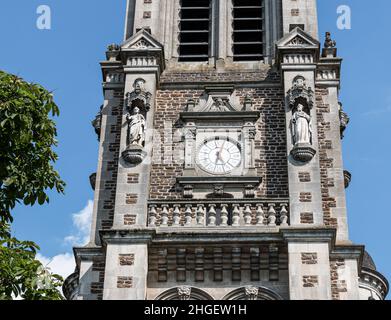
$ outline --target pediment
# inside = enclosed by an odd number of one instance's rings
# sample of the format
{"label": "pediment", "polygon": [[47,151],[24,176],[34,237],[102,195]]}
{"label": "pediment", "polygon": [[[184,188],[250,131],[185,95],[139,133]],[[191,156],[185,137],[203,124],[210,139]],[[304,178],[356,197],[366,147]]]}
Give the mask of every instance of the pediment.
{"label": "pediment", "polygon": [[235,103],[232,96],[224,95],[209,95],[206,99],[204,98],[200,100],[200,104],[196,107],[195,111],[198,112],[231,112],[240,111],[235,107]]}
{"label": "pediment", "polygon": [[134,35],[123,43],[121,46],[122,49],[143,50],[158,49],[162,49],[163,47],[151,34],[144,29],[142,29]]}
{"label": "pediment", "polygon": [[290,48],[294,49],[299,48],[316,49],[320,49],[320,44],[318,40],[317,40],[307,33],[300,28],[295,28],[295,29],[278,41],[276,45],[278,49]]}
{"label": "pediment", "polygon": [[238,97],[234,93],[233,87],[206,87],[205,91],[201,97],[200,96],[199,103],[190,111],[197,112],[216,112],[214,113],[223,112],[236,112],[241,110],[240,102]]}

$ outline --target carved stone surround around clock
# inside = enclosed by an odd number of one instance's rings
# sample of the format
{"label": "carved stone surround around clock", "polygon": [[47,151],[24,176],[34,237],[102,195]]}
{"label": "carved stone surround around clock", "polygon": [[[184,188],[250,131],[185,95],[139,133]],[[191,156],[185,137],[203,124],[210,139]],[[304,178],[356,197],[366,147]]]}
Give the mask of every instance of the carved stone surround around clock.
{"label": "carved stone surround around clock", "polygon": [[255,165],[254,146],[256,131],[256,123],[260,116],[259,112],[252,110],[251,97],[246,97],[244,105],[240,105],[239,99],[235,94],[234,87],[206,87],[204,93],[200,98],[198,103],[192,100],[188,101],[186,111],[181,113],[180,117],[184,127],[185,153],[185,166],[183,176],[177,178],[177,182],[182,188],[184,197],[201,199],[206,198],[222,198],[226,197],[233,198],[254,197],[256,188],[260,185],[262,178],[256,175]]}

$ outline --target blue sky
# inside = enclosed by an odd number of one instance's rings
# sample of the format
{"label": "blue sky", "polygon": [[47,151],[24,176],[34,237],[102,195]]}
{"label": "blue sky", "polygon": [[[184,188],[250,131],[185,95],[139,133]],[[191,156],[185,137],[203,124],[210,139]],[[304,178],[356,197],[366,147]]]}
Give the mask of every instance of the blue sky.
{"label": "blue sky", "polygon": [[[0,38],[3,46],[0,52],[0,69],[19,75],[27,80],[37,82],[54,91],[56,100],[61,110],[61,116],[57,119],[59,145],[57,149],[60,159],[56,166],[67,185],[65,197],[52,194],[50,205],[31,208],[19,207],[15,212],[16,218],[13,230],[19,238],[33,240],[40,244],[44,257],[51,257],[71,252],[72,243],[83,240],[86,232],[84,223],[92,205],[87,202],[94,197],[87,176],[96,171],[98,144],[91,122],[102,104],[101,74],[98,62],[104,59],[105,48],[108,44],[121,42],[124,26],[125,0],[65,0],[2,0],[0,6]],[[391,4],[389,0],[364,1],[342,0],[320,0],[318,5],[322,42],[324,31],[331,31],[338,45],[339,55],[344,58],[342,76],[341,100],[351,120],[344,142],[344,167],[353,173],[353,180],[347,194],[351,240],[366,245],[381,272],[391,280],[391,258],[388,247],[391,242],[391,212],[390,208],[391,190],[389,186],[391,179],[389,160],[391,155],[390,131],[391,125],[391,88],[390,67],[388,54],[391,48],[387,33],[391,28],[390,10]],[[52,29],[43,31],[36,28],[37,7],[43,4],[49,5],[52,11]],[[339,5],[349,5],[352,10],[352,29],[340,31],[336,25],[337,15],[336,10]],[[71,258],[66,255],[56,262],[61,266]]]}

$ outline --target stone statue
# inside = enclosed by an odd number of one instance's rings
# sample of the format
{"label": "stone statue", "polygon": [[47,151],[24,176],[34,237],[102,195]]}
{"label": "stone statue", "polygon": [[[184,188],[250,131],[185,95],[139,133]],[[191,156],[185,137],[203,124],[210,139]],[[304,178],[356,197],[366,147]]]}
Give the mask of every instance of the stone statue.
{"label": "stone statue", "polygon": [[140,113],[140,109],[136,106],[133,111],[133,115],[128,114],[127,116],[128,130],[128,145],[137,145],[142,147],[144,146],[145,138],[145,128],[146,122],[144,116]]}
{"label": "stone statue", "polygon": [[325,39],[326,37],[324,45],[325,48],[335,48],[336,46],[336,41],[332,40],[331,38],[331,34],[330,32],[326,32]]}
{"label": "stone statue", "polygon": [[308,144],[306,145],[312,144],[312,132],[311,117],[304,111],[304,107],[302,104],[298,104],[296,112],[293,115],[291,123],[291,129],[293,140],[294,146],[301,144]]}

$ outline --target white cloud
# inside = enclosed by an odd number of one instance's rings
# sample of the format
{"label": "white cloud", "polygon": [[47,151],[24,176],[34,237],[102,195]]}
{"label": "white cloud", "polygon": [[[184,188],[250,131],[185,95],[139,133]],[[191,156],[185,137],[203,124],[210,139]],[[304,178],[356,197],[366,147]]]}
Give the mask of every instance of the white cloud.
{"label": "white cloud", "polygon": [[60,254],[55,256],[51,258],[46,257],[38,253],[36,257],[43,265],[45,267],[49,268],[52,273],[60,275],[64,278],[64,280],[71,274],[74,272],[75,268],[75,261],[73,255],[74,254],[68,253]]}
{"label": "white cloud", "polygon": [[[73,233],[69,235],[64,238],[64,243],[68,245],[77,246],[82,246],[86,245],[89,241],[90,237],[91,225],[92,214],[93,210],[93,201],[89,200],[84,208],[80,212],[72,214],[72,218],[74,227]],[[46,267],[49,268],[52,273],[61,275],[65,279],[74,272],[75,268],[75,262],[74,257],[72,253],[65,253],[59,254],[53,257],[46,257],[38,253],[36,258]]]}
{"label": "white cloud", "polygon": [[91,227],[91,223],[93,208],[93,201],[89,200],[85,208],[84,208],[79,212],[72,215],[73,224],[75,228],[74,234],[69,235],[64,238],[64,242],[73,246],[84,246],[89,242],[90,238]]}

